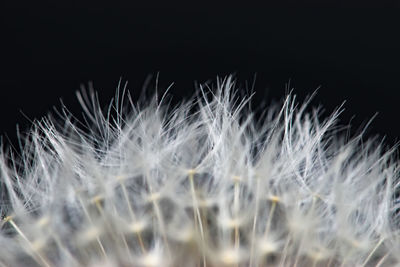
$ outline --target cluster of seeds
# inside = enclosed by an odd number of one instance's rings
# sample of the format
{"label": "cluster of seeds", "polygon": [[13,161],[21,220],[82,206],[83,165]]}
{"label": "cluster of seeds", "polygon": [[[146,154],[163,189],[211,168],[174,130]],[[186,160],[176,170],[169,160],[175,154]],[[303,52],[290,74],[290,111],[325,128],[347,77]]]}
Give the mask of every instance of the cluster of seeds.
{"label": "cluster of seeds", "polygon": [[290,94],[281,106],[273,106],[257,119],[247,108],[248,98],[239,98],[230,77],[218,82],[216,90],[201,88],[202,96],[171,109],[156,97],[142,107],[126,104],[131,98],[120,92],[106,114],[100,108],[95,94],[84,92],[77,94],[86,113],[86,124],[82,128],[64,108],[62,124],[46,118],[36,123],[18,153],[2,152],[0,160],[0,209],[3,217],[0,226],[0,266],[252,266],[396,266],[400,265],[399,167],[392,150],[384,150],[378,142],[362,140],[362,135],[349,139],[340,136],[336,122],[340,110],[321,122],[318,110],[306,112],[307,103],[298,107]]}

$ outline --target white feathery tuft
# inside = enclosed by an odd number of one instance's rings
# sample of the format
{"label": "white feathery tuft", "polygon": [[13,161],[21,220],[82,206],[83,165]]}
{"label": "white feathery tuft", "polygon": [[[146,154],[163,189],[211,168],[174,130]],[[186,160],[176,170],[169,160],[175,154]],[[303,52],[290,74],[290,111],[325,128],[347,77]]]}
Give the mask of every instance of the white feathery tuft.
{"label": "white feathery tuft", "polygon": [[17,154],[3,151],[0,156],[1,209],[2,219],[0,226],[0,266],[205,266],[400,266],[400,191],[399,164],[394,154],[395,149],[385,150],[380,142],[363,140],[362,135],[347,139],[342,137],[336,124],[340,108],[326,120],[320,121],[318,110],[306,112],[307,102],[299,106],[291,93],[281,106],[271,106],[258,121],[249,108],[250,97],[239,97],[232,76],[218,81],[217,90],[201,89],[197,97],[172,109],[155,97],[142,106],[134,105],[129,95],[118,90],[113,104],[104,113],[93,91],[79,91],[78,96],[85,112],[86,123],[78,123],[66,109],[62,110],[62,125],[49,118],[36,122]]}

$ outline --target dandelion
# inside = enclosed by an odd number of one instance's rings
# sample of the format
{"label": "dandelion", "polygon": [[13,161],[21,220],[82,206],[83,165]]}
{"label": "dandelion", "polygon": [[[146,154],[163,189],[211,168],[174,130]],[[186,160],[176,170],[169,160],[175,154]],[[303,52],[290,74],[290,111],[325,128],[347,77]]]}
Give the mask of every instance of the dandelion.
{"label": "dandelion", "polygon": [[136,105],[125,91],[118,91],[114,101],[104,113],[93,91],[82,91],[77,94],[85,113],[85,123],[77,122],[65,108],[60,111],[63,121],[46,118],[36,122],[28,135],[21,140],[20,152],[9,152],[3,147],[0,157],[1,212],[0,237],[0,266],[209,266],[400,266],[399,165],[393,149],[385,150],[383,144],[373,140],[364,141],[361,135],[346,139],[341,136],[337,122],[340,108],[325,120],[320,119],[318,110],[306,112],[308,102],[298,105],[290,93],[282,104],[269,107],[258,120],[249,107],[250,97],[240,97],[232,76],[218,81],[216,90],[201,86],[196,98],[171,108],[156,96],[144,105]]}

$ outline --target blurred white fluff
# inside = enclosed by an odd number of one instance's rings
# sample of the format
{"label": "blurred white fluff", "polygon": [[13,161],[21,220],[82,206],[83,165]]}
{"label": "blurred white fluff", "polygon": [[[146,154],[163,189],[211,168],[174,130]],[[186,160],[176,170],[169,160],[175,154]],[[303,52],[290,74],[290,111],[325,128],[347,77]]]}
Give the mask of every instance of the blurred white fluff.
{"label": "blurred white fluff", "polygon": [[[2,151],[0,162],[1,195],[0,266],[275,266],[400,266],[399,167],[393,149],[388,151],[375,141],[363,141],[361,135],[348,140],[338,135],[336,123],[340,110],[321,122],[317,110],[308,114],[305,110],[307,103],[298,106],[290,94],[282,105],[269,108],[261,118],[256,120],[248,107],[249,98],[239,97],[234,81],[229,77],[218,81],[216,90],[202,89],[196,98],[171,109],[156,97],[143,106],[133,105],[130,97],[124,92],[117,92],[116,99],[106,113],[101,111],[95,93],[83,91],[78,96],[86,113],[87,122],[82,128],[64,108],[62,127],[49,118],[37,122],[21,147],[20,155]],[[111,116],[113,108],[117,115]]]}

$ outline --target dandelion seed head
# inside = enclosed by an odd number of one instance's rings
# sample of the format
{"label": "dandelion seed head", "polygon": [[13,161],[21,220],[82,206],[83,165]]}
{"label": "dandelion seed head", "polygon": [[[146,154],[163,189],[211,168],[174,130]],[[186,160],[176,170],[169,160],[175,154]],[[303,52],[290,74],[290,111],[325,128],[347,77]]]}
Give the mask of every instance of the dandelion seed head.
{"label": "dandelion seed head", "polygon": [[241,96],[233,77],[218,79],[216,88],[201,87],[196,97],[171,108],[163,98],[142,99],[143,104],[134,104],[128,92],[118,89],[115,98],[106,111],[100,107],[97,94],[90,90],[77,92],[85,114],[85,120],[79,123],[65,107],[60,112],[62,120],[46,118],[36,122],[27,136],[21,138],[21,152],[7,152],[3,146],[0,155],[0,211],[2,218],[0,225],[0,266],[239,266],[398,266],[400,262],[400,191],[399,166],[395,148],[387,149],[377,140],[366,140],[360,135],[345,139],[337,127],[340,108],[324,120],[317,109],[308,112],[309,99],[299,105],[291,92],[282,103],[268,107],[259,119],[249,107],[250,97]]}

